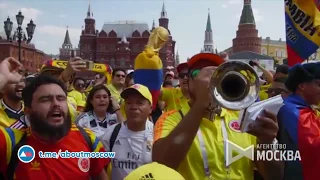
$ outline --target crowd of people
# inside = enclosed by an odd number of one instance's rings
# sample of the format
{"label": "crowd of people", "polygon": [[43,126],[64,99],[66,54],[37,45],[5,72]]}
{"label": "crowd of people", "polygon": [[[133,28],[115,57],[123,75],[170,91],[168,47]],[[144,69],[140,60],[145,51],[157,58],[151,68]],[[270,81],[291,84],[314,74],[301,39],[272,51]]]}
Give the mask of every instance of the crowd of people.
{"label": "crowd of people", "polygon": [[[176,69],[177,74],[168,71],[165,75],[158,100],[156,102],[146,85],[134,83],[135,71],[129,72],[122,69],[113,69],[111,83],[107,83],[106,77],[98,73],[92,80],[77,76],[77,72],[88,71],[85,61],[78,57],[70,59],[65,69],[49,66],[43,66],[40,73],[26,76],[23,72],[23,67],[20,62],[11,57],[0,62],[0,165],[1,179],[52,179],[146,180],[178,180],[182,179],[191,180],[216,179],[221,180],[251,180],[255,179],[290,180],[301,179],[316,180],[317,166],[320,162],[316,156],[319,142],[319,119],[317,107],[320,101],[320,63],[296,65],[290,69],[285,65],[280,65],[273,71],[265,70],[256,59],[249,64],[257,67],[262,73],[260,80],[260,95],[256,101],[262,101],[280,94],[284,100],[284,105],[277,114],[266,111],[253,122],[246,133],[240,131],[239,112],[223,108],[211,119],[210,116],[212,109],[208,108],[215,103],[210,92],[211,77],[215,69],[225,61],[219,54],[201,53],[193,56],[188,62],[179,64]],[[298,162],[264,161],[252,161],[247,158],[242,158],[228,166],[225,163],[225,141],[229,140],[243,147],[259,144],[273,144],[275,139],[292,149],[302,151],[302,160],[310,163],[306,165]],[[68,159],[58,158],[40,158],[36,152],[58,152],[67,150],[71,152],[115,152],[115,158],[72,158]],[[30,163],[20,162],[17,157],[19,148],[28,144],[36,151],[34,160]],[[296,133],[304,133],[302,137]]]}

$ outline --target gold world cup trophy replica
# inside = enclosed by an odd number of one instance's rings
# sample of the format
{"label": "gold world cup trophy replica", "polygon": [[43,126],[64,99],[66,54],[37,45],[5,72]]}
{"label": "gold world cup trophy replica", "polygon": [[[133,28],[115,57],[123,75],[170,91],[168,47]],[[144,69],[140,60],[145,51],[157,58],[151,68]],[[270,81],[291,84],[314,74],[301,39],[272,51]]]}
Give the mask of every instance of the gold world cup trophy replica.
{"label": "gold world cup trophy replica", "polygon": [[148,42],[143,51],[139,54],[135,60],[135,69],[140,69],[141,67],[149,69],[162,69],[162,62],[159,56],[159,53],[160,49],[164,47],[169,38],[169,34],[168,30],[162,27],[157,27],[150,34]]}
{"label": "gold world cup trophy replica", "polygon": [[134,64],[134,82],[137,84],[141,84],[148,87],[153,97],[153,108],[155,108],[157,103],[156,103],[158,99],[163,79],[163,65],[161,60],[159,54],[160,49],[164,47],[166,43],[169,39],[169,34],[168,30],[162,27],[156,27],[151,33],[147,44],[144,49],[136,58]]}

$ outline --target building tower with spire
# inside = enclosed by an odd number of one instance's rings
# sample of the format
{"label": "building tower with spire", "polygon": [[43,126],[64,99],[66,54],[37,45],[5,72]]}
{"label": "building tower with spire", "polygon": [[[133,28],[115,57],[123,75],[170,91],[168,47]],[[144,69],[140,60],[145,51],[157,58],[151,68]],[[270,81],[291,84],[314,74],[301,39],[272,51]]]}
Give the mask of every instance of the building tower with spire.
{"label": "building tower with spire", "polygon": [[240,20],[236,34],[236,38],[233,41],[232,53],[235,53],[245,51],[249,51],[261,54],[261,46],[262,40],[258,35],[258,29],[257,31],[251,4],[251,0],[244,0],[244,4]]}
{"label": "building tower with spire", "polygon": [[63,44],[62,43],[62,48],[59,49],[60,53],[61,54],[59,56],[60,60],[69,60],[71,56],[72,50],[73,52],[73,47],[71,42],[70,39],[68,28],[67,26],[67,28]]}
{"label": "building tower with spire", "polygon": [[153,20],[151,32],[152,31],[155,29],[156,25],[155,24],[155,20]]}
{"label": "building tower with spire", "polygon": [[161,26],[167,29],[168,30],[169,30],[168,28],[169,20],[167,16],[167,13],[165,8],[165,4],[163,2],[162,9],[159,20],[159,26]]}
{"label": "building tower with spire", "polygon": [[180,63],[180,59],[179,54],[177,49],[175,60],[175,67],[177,67]]}
{"label": "building tower with spire", "polygon": [[[96,30],[95,21],[92,15],[92,4],[89,3],[89,7],[84,10],[86,12],[85,21],[80,38],[79,45],[79,56],[86,60],[91,60],[97,63],[107,64],[114,68],[133,69],[135,59],[143,49],[147,43],[152,29],[156,28],[156,24],[154,21],[151,27],[148,23],[131,20],[128,20],[105,22],[100,30]],[[159,55],[162,61],[164,72],[175,67],[175,42],[171,34],[165,46],[160,50]],[[159,18],[159,23],[166,28],[168,28],[168,22],[167,13],[163,4],[161,14]],[[87,71],[77,73],[77,75],[86,78],[93,77],[94,73]],[[159,12],[161,9],[161,5],[160,3]]]}
{"label": "building tower with spire", "polygon": [[165,4],[163,2],[162,9],[160,15],[159,22],[159,26],[163,27],[167,29],[169,33],[169,39],[165,46],[160,50],[159,55],[163,63],[163,66],[164,72],[171,71],[175,68],[175,43],[176,43],[173,39],[169,29],[168,27],[169,21],[167,14],[167,12],[165,8]]}
{"label": "building tower with spire", "polygon": [[95,60],[95,58],[96,60],[94,51],[96,48],[96,40],[95,40],[98,33],[98,30],[96,30],[95,25],[95,19],[93,18],[93,14],[91,10],[91,5],[89,0],[89,4],[86,18],[85,19],[85,26],[83,30],[82,31],[80,38],[80,43],[79,41],[80,46],[81,56],[82,58],[90,60],[90,59]]}
{"label": "building tower with spire", "polygon": [[214,53],[213,39],[211,23],[210,12],[208,12],[207,22],[206,27],[205,34],[204,47],[202,51],[203,52],[210,53]]}

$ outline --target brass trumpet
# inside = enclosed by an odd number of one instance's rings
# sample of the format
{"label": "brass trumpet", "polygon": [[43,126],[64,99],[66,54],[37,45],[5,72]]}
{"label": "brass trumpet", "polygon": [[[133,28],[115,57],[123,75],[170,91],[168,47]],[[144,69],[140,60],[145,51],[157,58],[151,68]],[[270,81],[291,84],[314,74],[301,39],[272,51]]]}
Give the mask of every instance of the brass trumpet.
{"label": "brass trumpet", "polygon": [[232,110],[241,110],[246,108],[253,104],[257,99],[259,94],[260,88],[260,84],[258,75],[254,69],[248,64],[240,61],[229,61],[220,65],[214,72],[211,79],[210,87],[211,93],[213,100],[217,103],[214,108],[216,109],[221,107]]}

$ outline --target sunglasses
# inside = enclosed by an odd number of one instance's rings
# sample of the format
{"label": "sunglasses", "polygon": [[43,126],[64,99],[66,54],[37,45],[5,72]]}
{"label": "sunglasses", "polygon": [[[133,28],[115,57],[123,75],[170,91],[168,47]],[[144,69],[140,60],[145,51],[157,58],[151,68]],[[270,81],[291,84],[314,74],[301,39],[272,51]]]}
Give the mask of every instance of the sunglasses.
{"label": "sunglasses", "polygon": [[182,79],[186,77],[188,77],[188,73],[179,73],[178,76],[181,80]]}
{"label": "sunglasses", "polygon": [[118,75],[115,76],[119,78],[120,77],[125,78],[125,75],[116,74]]}

